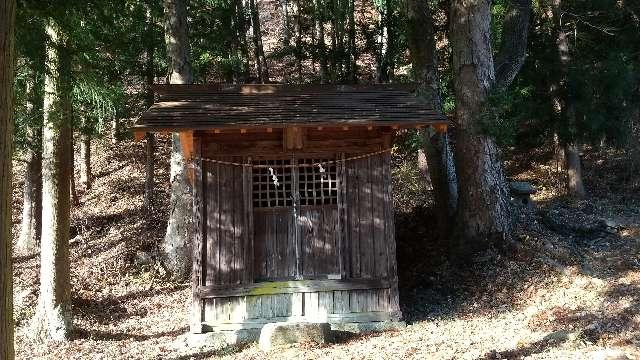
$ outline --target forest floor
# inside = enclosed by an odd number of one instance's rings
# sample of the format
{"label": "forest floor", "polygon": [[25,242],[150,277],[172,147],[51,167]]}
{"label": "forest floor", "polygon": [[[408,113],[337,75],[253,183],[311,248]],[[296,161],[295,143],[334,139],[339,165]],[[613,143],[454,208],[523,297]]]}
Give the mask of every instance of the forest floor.
{"label": "forest floor", "polygon": [[[80,188],[80,204],[72,208],[71,265],[74,329],[71,342],[38,344],[29,341],[28,319],[33,315],[38,293],[38,254],[14,256],[16,339],[17,358],[76,359],[112,359],[305,358],[359,358],[510,359],[514,358],[579,359],[640,359],[640,179],[629,166],[627,154],[619,152],[588,152],[584,157],[586,185],[590,195],[586,201],[570,201],[558,195],[558,182],[549,161],[529,156],[508,166],[511,177],[532,182],[538,189],[536,210],[517,209],[516,245],[508,250],[490,250],[467,261],[451,261],[446,245],[434,238],[429,200],[411,159],[396,159],[394,182],[404,184],[395,187],[396,217],[401,306],[408,326],[401,330],[359,335],[325,346],[296,345],[265,355],[253,343],[218,349],[189,349],[184,346],[191,296],[190,284],[171,283],[152,255],[164,233],[167,215],[168,143],[162,139],[159,146],[157,202],[152,211],[143,211],[144,165],[143,144],[124,141],[116,146],[106,142],[96,143],[93,160],[95,183],[89,191]],[[21,178],[15,180],[13,223],[15,235],[19,226],[21,206]]]}

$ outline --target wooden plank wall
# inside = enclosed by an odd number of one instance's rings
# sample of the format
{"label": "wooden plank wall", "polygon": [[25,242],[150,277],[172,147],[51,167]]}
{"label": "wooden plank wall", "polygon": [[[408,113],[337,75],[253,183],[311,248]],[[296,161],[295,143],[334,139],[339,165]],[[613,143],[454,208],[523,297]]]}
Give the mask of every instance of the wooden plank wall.
{"label": "wooden plank wall", "polygon": [[338,248],[339,244],[338,240],[339,222],[337,205],[326,205],[322,206],[303,206],[300,211],[300,218],[297,220],[300,222],[301,232],[302,264],[301,268],[303,276],[312,278],[316,276],[336,275],[340,275],[339,263],[338,259],[339,253]]}
{"label": "wooden plank wall", "polygon": [[[240,284],[251,282],[251,259],[248,219],[245,209],[247,205],[243,195],[245,187],[243,181],[246,176],[243,167],[210,162],[205,161],[203,165],[203,186],[205,195],[205,216],[207,220],[204,237],[204,248],[206,265],[203,269],[203,276],[205,285],[217,285]],[[243,159],[239,157],[218,157],[215,159],[224,161],[242,163]]]}
{"label": "wooden plank wall", "polygon": [[254,211],[254,252],[255,256],[253,264],[254,268],[254,273],[257,280],[264,279],[292,279],[296,274],[296,258],[295,241],[292,210],[287,208],[261,209]]}
{"label": "wooden plank wall", "polygon": [[206,325],[213,328],[258,327],[265,323],[277,321],[333,321],[356,322],[391,320],[398,320],[398,314],[390,310],[392,302],[390,289],[347,290],[248,296],[206,299],[207,309],[204,320]]}
{"label": "wooden plank wall", "polygon": [[389,243],[393,236],[393,212],[388,210],[391,205],[388,190],[385,186],[385,177],[389,172],[385,161],[386,153],[361,159],[348,161],[346,165],[346,205],[347,250],[348,266],[347,273],[350,278],[386,278],[395,274],[388,259],[395,258],[395,247],[392,253],[389,248]]}

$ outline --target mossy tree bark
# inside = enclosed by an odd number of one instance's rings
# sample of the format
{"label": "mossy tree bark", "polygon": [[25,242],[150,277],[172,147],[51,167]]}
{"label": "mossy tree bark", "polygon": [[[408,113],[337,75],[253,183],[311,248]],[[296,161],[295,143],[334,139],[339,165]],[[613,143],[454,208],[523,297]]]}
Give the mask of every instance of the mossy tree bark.
{"label": "mossy tree bark", "polygon": [[[170,181],[171,185],[170,214],[165,238],[161,246],[162,260],[167,270],[177,279],[183,280],[189,278],[191,267],[191,246],[193,216],[192,211],[192,190],[187,177],[186,161],[183,155],[179,134],[175,133],[171,136],[173,144],[171,155]],[[165,10],[165,37],[171,72],[169,79],[171,84],[192,84],[192,71],[188,55],[189,50],[187,31],[187,10],[184,0],[165,0],[164,4]]]}
{"label": "mossy tree bark", "polygon": [[71,327],[71,306],[69,256],[70,190],[72,140],[71,115],[71,59],[66,36],[62,30],[53,20],[48,20],[46,31],[50,39],[47,49],[47,69],[45,81],[43,148],[43,224],[41,247],[40,292],[36,314],[32,322],[33,329],[32,334],[42,340],[48,339],[59,341],[68,339]]}
{"label": "mossy tree bark", "polygon": [[12,271],[11,201],[13,129],[13,99],[14,55],[15,12],[16,6],[15,0],[0,0],[0,7],[0,297],[0,359],[14,360],[14,337]]}
{"label": "mossy tree bark", "polygon": [[452,60],[456,101],[457,138],[456,153],[456,166],[459,184],[459,197],[456,218],[456,249],[461,253],[466,254],[488,247],[492,242],[502,246],[510,240],[512,227],[511,212],[505,178],[498,148],[494,139],[483,133],[480,124],[481,114],[491,91],[496,87],[496,81],[490,37],[491,10],[490,2],[479,0],[453,0],[451,4],[450,19],[450,39],[452,46]]}
{"label": "mossy tree bark", "polygon": [[[418,0],[406,0],[406,8],[408,24],[408,41],[411,57],[414,80],[420,85],[419,96],[434,108],[442,112],[442,102],[439,89],[438,78],[438,67],[435,31],[431,11],[426,1]],[[424,153],[430,178],[433,187],[439,237],[443,239],[448,237],[457,205],[458,195],[454,160],[446,133],[437,133],[430,129],[423,131],[424,143]]]}

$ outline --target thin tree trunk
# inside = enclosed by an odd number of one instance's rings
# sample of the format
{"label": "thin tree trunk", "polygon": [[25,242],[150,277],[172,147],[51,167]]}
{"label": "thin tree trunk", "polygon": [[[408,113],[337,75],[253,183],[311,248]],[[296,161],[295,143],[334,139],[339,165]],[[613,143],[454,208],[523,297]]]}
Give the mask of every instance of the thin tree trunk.
{"label": "thin tree trunk", "polygon": [[155,161],[154,157],[155,151],[155,137],[153,133],[146,133],[146,159],[145,174],[146,172],[145,180],[144,207],[149,210],[153,205],[155,182],[154,184]]}
{"label": "thin tree trunk", "polygon": [[580,156],[579,151],[577,146],[573,144],[567,144],[564,148],[565,158],[566,156],[567,184],[568,193],[574,197],[581,198],[585,196],[586,194],[583,182]]}
{"label": "thin tree trunk", "polygon": [[38,307],[32,323],[34,327],[32,334],[40,338],[59,341],[68,339],[71,327],[71,307],[69,253],[70,200],[69,187],[72,166],[71,161],[71,140],[72,136],[71,125],[71,58],[67,46],[65,36],[51,19],[47,25],[47,33],[51,39],[47,51],[47,64],[48,68],[45,83],[45,122],[43,134],[43,209],[41,249],[40,286]]}
{"label": "thin tree trunk", "polygon": [[348,54],[349,60],[348,69],[348,73],[347,77],[349,82],[355,84],[357,81],[357,75],[356,60],[357,52],[356,45],[355,12],[355,0],[349,0],[348,13]]}
{"label": "thin tree trunk", "polygon": [[[408,42],[411,56],[414,79],[420,86],[419,96],[435,109],[442,112],[442,104],[438,82],[437,59],[434,24],[430,10],[426,2],[421,0],[407,0]],[[453,156],[449,143],[447,133],[437,133],[428,128],[424,133],[424,152],[434,193],[435,206],[440,239],[448,238],[450,230],[452,226],[458,198],[457,181]]]}
{"label": "thin tree trunk", "polygon": [[80,180],[81,182],[87,190],[91,188],[92,184],[92,179],[91,156],[91,134],[83,134],[82,138],[80,150],[81,150],[81,165]]}
{"label": "thin tree trunk", "polygon": [[[154,198],[154,192],[155,184],[154,180],[155,172],[155,135],[152,133],[146,133],[146,155],[145,178],[145,188],[143,204],[147,210],[151,209]],[[147,46],[145,55],[146,59],[145,70],[146,85],[145,92],[145,106],[148,108],[152,106],[154,102],[154,95],[152,87],[153,86],[156,72],[154,62],[154,57],[155,51],[153,39],[151,38],[146,41]],[[147,23],[147,34],[151,34],[153,21],[151,14],[151,10],[147,9],[146,19]]]}
{"label": "thin tree trunk", "polygon": [[457,243],[455,247],[464,255],[486,247],[492,243],[505,244],[511,237],[511,212],[505,179],[498,149],[494,139],[482,133],[479,125],[482,109],[495,83],[494,67],[490,39],[490,24],[491,20],[490,3],[485,1],[470,2],[463,0],[451,0],[450,33],[456,102],[457,136],[456,151],[456,166],[460,190],[456,218]]}
{"label": "thin tree trunk", "polygon": [[260,83],[269,83],[269,75],[268,66],[264,52],[261,27],[258,7],[254,0],[249,0],[253,35],[254,49],[256,61],[256,69]]}
{"label": "thin tree trunk", "polygon": [[[572,129],[576,127],[576,112],[573,97],[570,91],[569,80],[569,66],[571,60],[568,35],[563,27],[562,20],[562,8],[561,0],[552,0],[552,12],[555,22],[554,26],[557,33],[557,48],[561,74],[560,84],[556,102],[559,107],[559,115],[566,123],[564,124],[567,128]],[[567,179],[566,187],[569,195],[578,198],[583,198],[586,194],[582,179],[581,163],[577,145],[574,139],[564,139],[564,147],[565,166],[567,173],[566,179]]]}
{"label": "thin tree trunk", "polygon": [[40,243],[42,219],[42,133],[43,87],[42,77],[40,76],[38,66],[34,64],[33,75],[33,82],[28,90],[29,96],[29,112],[34,120],[36,119],[35,123],[28,126],[27,135],[30,143],[27,151],[27,164],[23,192],[23,206],[20,235],[16,244],[16,251],[21,254],[30,254],[36,252]]}
{"label": "thin tree trunk", "polygon": [[[192,199],[191,190],[186,171],[186,161],[183,155],[179,134],[175,132],[172,136],[173,143],[171,157],[170,181],[171,185],[170,214],[166,234],[161,248],[163,263],[170,273],[177,279],[187,279],[191,269],[191,253],[190,249],[192,234]],[[170,61],[170,84],[191,84],[193,78],[188,56],[187,16],[185,3],[181,0],[165,0],[165,34],[167,51]]]}
{"label": "thin tree trunk", "polygon": [[240,57],[242,58],[242,67],[241,71],[240,78],[241,83],[247,83],[249,76],[249,50],[247,44],[247,22],[245,9],[242,0],[235,0],[236,10],[236,37],[237,39]]}
{"label": "thin tree trunk", "polygon": [[296,21],[295,25],[296,37],[296,47],[295,52],[296,62],[296,66],[298,81],[301,84],[303,80],[302,67],[302,57],[303,53],[302,44],[302,34],[301,23],[302,11],[300,1],[296,0],[295,4],[296,6]]}
{"label": "thin tree trunk", "polygon": [[77,193],[75,170],[76,169],[75,164],[75,149],[73,137],[73,129],[70,131],[72,132],[69,151],[70,157],[70,184],[69,182],[71,199],[73,206],[79,205],[80,201]]}
{"label": "thin tree trunk", "polygon": [[12,266],[11,203],[13,132],[13,105],[14,53],[15,10],[16,6],[15,0],[0,0],[0,297],[0,359],[14,360],[14,336]]}
{"label": "thin tree trunk", "polygon": [[387,9],[386,6],[379,10],[378,17],[378,24],[379,28],[378,33],[378,53],[376,57],[377,59],[377,83],[385,83],[389,81],[389,65],[388,61],[389,51],[389,34]]}
{"label": "thin tree trunk", "polygon": [[[280,4],[282,12],[282,32],[283,48],[285,53],[289,54],[291,49],[291,35],[289,17],[288,0],[280,0]],[[283,82],[286,83],[288,82],[287,67],[289,66],[285,66],[282,71],[283,77]],[[285,61],[285,65],[288,63]]]}
{"label": "thin tree trunk", "polygon": [[327,66],[326,47],[325,43],[324,20],[324,9],[323,5],[320,0],[315,0],[314,4],[315,8],[315,27],[317,47],[318,58],[320,66],[319,65],[320,84],[327,84],[327,75],[328,71]]}
{"label": "thin tree trunk", "polygon": [[120,138],[120,121],[116,114],[114,117],[111,122],[112,126],[111,133],[111,140],[112,144],[116,144],[119,142]]}
{"label": "thin tree trunk", "polygon": [[27,168],[24,185],[24,196],[20,235],[16,245],[16,251],[21,254],[30,254],[37,251],[40,241],[42,226],[42,157],[40,151],[29,149],[28,152]]}

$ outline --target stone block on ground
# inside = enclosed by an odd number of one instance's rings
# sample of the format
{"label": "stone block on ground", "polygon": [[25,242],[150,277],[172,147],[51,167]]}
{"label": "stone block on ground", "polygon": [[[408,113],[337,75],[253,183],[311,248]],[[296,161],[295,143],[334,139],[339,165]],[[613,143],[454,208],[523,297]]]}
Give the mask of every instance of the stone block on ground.
{"label": "stone block on ground", "polygon": [[266,324],[262,329],[259,340],[259,347],[264,351],[269,351],[275,347],[289,344],[300,343],[307,343],[324,344],[330,341],[330,325],[327,323],[292,323],[280,322]]}

